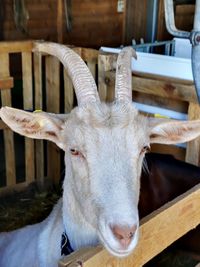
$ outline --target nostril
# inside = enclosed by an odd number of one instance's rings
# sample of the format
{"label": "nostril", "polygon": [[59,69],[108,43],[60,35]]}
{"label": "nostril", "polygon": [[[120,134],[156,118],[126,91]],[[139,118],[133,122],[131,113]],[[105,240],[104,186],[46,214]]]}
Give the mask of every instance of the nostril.
{"label": "nostril", "polygon": [[137,225],[134,225],[130,227],[130,226],[113,225],[112,227],[111,225],[111,229],[116,239],[120,241],[120,242],[124,244],[126,243],[128,247],[129,243],[130,245],[131,240],[133,237],[137,229]]}

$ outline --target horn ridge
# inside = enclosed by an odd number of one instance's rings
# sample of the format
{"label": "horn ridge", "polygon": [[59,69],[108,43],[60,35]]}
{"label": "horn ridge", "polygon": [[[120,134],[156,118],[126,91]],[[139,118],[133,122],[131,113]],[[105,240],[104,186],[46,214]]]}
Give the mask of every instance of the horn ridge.
{"label": "horn ridge", "polygon": [[131,60],[133,56],[136,58],[136,54],[135,50],[131,47],[124,47],[120,52],[117,59],[116,74],[115,94],[115,99],[118,100],[126,101],[131,102],[132,100],[132,77],[131,64]]}
{"label": "horn ridge", "polygon": [[49,54],[56,57],[61,61],[68,73],[72,80],[76,95],[79,106],[83,105],[89,102],[100,102],[96,84],[94,79],[90,71],[85,63],[80,56],[71,49],[64,45],[59,44],[51,42],[35,42],[35,45],[33,51],[42,52]]}

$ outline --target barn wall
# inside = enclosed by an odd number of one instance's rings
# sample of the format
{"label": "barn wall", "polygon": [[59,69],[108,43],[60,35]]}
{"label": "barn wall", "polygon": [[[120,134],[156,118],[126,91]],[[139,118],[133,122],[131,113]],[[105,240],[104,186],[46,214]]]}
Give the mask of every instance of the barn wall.
{"label": "barn wall", "polygon": [[44,1],[39,0],[25,1],[27,9],[29,13],[29,19],[27,25],[28,34],[23,33],[16,28],[14,20],[13,4],[13,0],[4,0],[0,2],[0,6],[4,11],[4,15],[1,19],[1,23],[3,31],[1,38],[3,40],[14,40],[33,39],[37,39],[56,40],[57,33],[56,32],[56,0],[47,1],[49,0],[42,0]]}
{"label": "barn wall", "polygon": [[[126,0],[124,19],[124,44],[131,44],[132,39],[135,39],[138,43],[142,37],[146,41],[147,32],[148,28],[147,22],[148,10],[148,0],[136,0],[134,1],[130,0]],[[177,5],[175,11],[175,19],[177,28],[190,31],[192,30],[193,25],[194,5]],[[157,37],[157,40],[168,40],[173,38],[167,31],[165,26],[164,11],[164,0],[159,0],[158,9]]]}
{"label": "barn wall", "polygon": [[[117,12],[117,6],[118,0],[103,0],[105,1],[98,0],[94,1],[90,0],[72,0],[71,4],[72,30],[68,32],[65,25],[64,6],[64,1],[61,1],[62,7],[62,25],[58,25],[64,29],[58,29],[63,31],[63,42],[79,46],[96,47],[103,45],[111,45],[113,46],[120,45],[122,41],[123,19],[123,13]],[[54,41],[57,41],[58,37],[57,32],[57,5],[59,1],[53,0],[39,0],[25,1],[27,9],[29,13],[29,18],[27,25],[28,34],[23,33],[16,29],[14,21],[13,0],[4,0],[0,2],[1,17],[0,15],[0,28],[1,32],[0,37],[1,40],[12,40],[35,39],[42,39]]]}
{"label": "barn wall", "polygon": [[113,0],[105,1],[98,0],[94,1],[90,0],[74,0],[72,6],[72,31],[65,33],[64,38],[65,43],[72,43],[79,46],[81,45],[83,46],[98,47],[102,45],[113,46],[120,45],[122,41],[122,33],[123,17],[123,13],[117,13],[117,0]]}
{"label": "barn wall", "polygon": [[[40,39],[63,42],[68,44],[72,44],[77,46],[98,48],[102,45],[109,46],[118,46],[122,44],[131,44],[132,38],[138,41],[142,38],[146,39],[148,26],[147,24],[148,8],[148,1],[144,0],[120,0],[125,4],[124,12],[118,12],[117,7],[119,0],[71,0],[71,8],[68,9],[71,16],[71,31],[67,30],[64,9],[64,0],[39,0],[25,1],[27,9],[29,13],[29,19],[27,23],[28,34],[23,33],[16,29],[14,21],[13,0],[2,0],[0,3],[0,40],[12,40],[35,39]],[[188,30],[192,30],[193,21],[194,5],[178,5],[175,10],[177,27],[183,29]],[[163,0],[159,0],[157,40],[164,40],[171,39],[171,36],[167,33],[165,25],[164,16]],[[58,2],[61,5],[59,13]],[[58,22],[58,13],[61,19]]]}

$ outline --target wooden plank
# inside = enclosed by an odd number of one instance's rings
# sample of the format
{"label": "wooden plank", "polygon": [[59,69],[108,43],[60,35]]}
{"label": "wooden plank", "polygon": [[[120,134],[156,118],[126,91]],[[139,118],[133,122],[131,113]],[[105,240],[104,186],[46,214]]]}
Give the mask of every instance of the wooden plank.
{"label": "wooden plank", "polygon": [[[112,46],[114,45],[116,46],[122,44],[122,26],[123,14],[117,12],[117,0],[103,1],[93,1],[91,0],[87,1],[77,0],[72,3],[71,13],[74,18],[72,22],[72,31],[66,33],[64,37],[64,41],[69,44],[73,44],[77,46],[81,44],[81,46],[86,47],[99,47],[102,45]],[[83,32],[83,24],[85,29]]]}
{"label": "wooden plank", "polygon": [[123,16],[123,44],[131,45],[132,41],[132,39],[136,39],[138,42],[141,38],[145,38],[146,34],[147,16],[147,1],[145,0],[135,1],[129,0],[125,0],[125,8]]}
{"label": "wooden plank", "polygon": [[[41,53],[35,53],[33,54],[34,66],[34,72],[35,92],[35,109],[38,110],[42,110],[43,108],[43,103],[42,84],[42,57]],[[44,187],[44,145],[43,140],[36,140],[35,143],[35,157],[36,179],[39,184],[39,186]]]}
{"label": "wooden plank", "polygon": [[11,186],[0,187],[0,195],[2,198],[2,196],[18,192],[25,190],[30,183],[26,181],[24,182],[22,182],[17,184],[9,185]]}
{"label": "wooden plank", "polygon": [[[77,258],[75,254],[70,255],[60,261],[60,267],[65,267],[80,266],[78,265],[74,265],[81,262],[81,266],[86,267],[103,267],[113,266],[122,267],[133,266],[138,267],[142,266],[151,259],[162,251],[171,244],[190,230],[195,228],[200,222],[200,215],[199,211],[200,207],[200,184],[175,199],[141,220],[140,233],[139,241],[137,247],[129,257],[120,259],[112,256],[104,249],[100,247],[97,247],[97,251],[88,259],[84,260],[84,253]],[[64,263],[67,262],[67,265]]]}
{"label": "wooden plank", "polygon": [[0,42],[0,49],[1,53],[14,53],[27,52],[31,52],[32,50],[33,45],[32,41],[2,41],[4,42]]}
{"label": "wooden plank", "polygon": [[2,130],[9,129],[9,128],[1,119],[0,121],[0,130]]}
{"label": "wooden plank", "polygon": [[89,61],[88,60],[87,65],[94,79],[96,80],[96,63],[91,61]]}
{"label": "wooden plank", "polygon": [[[45,28],[46,26],[46,29],[50,28],[54,28],[54,30],[56,26],[55,19],[56,18],[45,18],[45,14],[43,18],[41,14],[41,16],[40,19],[30,19],[27,21],[27,25],[28,29],[32,29],[30,30],[36,29],[40,27],[41,28]],[[13,21],[5,21],[4,26],[4,30],[8,31],[8,30],[12,28],[14,29],[15,25],[14,19]]]}
{"label": "wooden plank", "polygon": [[[32,53],[30,52],[23,52],[22,55],[22,71],[23,91],[23,95],[24,109],[27,110],[33,110],[33,89],[32,68]],[[26,180],[29,184],[30,183],[35,180],[35,157],[34,144],[34,140],[33,140],[29,138],[25,138],[25,166]]]}
{"label": "wooden plank", "polygon": [[[46,85],[47,107],[47,111],[50,112],[55,113],[59,113],[60,111],[60,64],[57,58],[50,56],[46,56],[45,60],[46,68]],[[60,166],[60,151],[58,147],[54,144],[49,142],[47,146],[47,172],[48,178],[50,178],[54,183],[58,183],[60,178],[61,171]]]}
{"label": "wooden plank", "polygon": [[99,50],[88,48],[82,48],[81,55],[82,59],[87,62],[90,61],[95,62],[97,65],[98,61]]}
{"label": "wooden plank", "polygon": [[13,77],[6,77],[8,78],[4,77],[6,78],[0,78],[0,89],[9,89],[13,87],[14,85]]}
{"label": "wooden plank", "polygon": [[[187,143],[186,155],[186,159],[185,160],[190,163],[195,165],[199,166],[200,162],[200,137],[199,137],[194,140]],[[193,120],[200,119],[200,108],[199,104],[191,103],[189,105],[188,114],[188,118],[189,120]]]}
{"label": "wooden plank", "polygon": [[166,27],[165,21],[164,6],[164,1],[159,1],[158,4],[158,18],[157,35],[157,40],[161,41],[162,40],[170,40],[172,38],[170,34],[167,32]]}
{"label": "wooden plank", "polygon": [[76,264],[79,264],[88,260],[97,254],[97,253],[102,251],[102,247],[100,246],[96,246],[98,247],[86,247],[79,249],[81,250],[76,251],[68,257],[66,257],[62,260],[59,263],[59,267],[64,267],[71,266],[69,267],[77,266],[81,266]]}
{"label": "wooden plank", "polygon": [[63,5],[63,0],[58,0],[57,3],[57,42],[59,43],[63,43],[63,10],[64,6]]}
{"label": "wooden plank", "polygon": [[133,91],[133,100],[137,102],[142,103],[149,105],[156,106],[161,108],[165,108],[180,112],[186,114],[188,111],[188,103],[184,101],[176,100],[169,98],[158,96],[153,95],[139,92]]}
{"label": "wooden plank", "polygon": [[110,83],[110,78],[106,76],[108,72],[114,69],[114,62],[116,62],[117,55],[111,57],[110,55],[106,54],[100,54],[98,58],[98,82],[99,94],[101,101],[106,101],[111,100],[109,99],[113,97],[108,94],[109,87],[113,85],[113,84]]}
{"label": "wooden plank", "polygon": [[[134,76],[132,77],[133,91],[137,91],[143,93],[159,96],[167,98],[175,99],[189,102],[193,102],[196,103],[197,101],[195,89],[193,85],[186,85],[178,83],[172,82],[171,82],[169,78],[168,81],[164,80],[159,80]],[[108,72],[108,71],[105,73],[104,80],[113,87],[115,82],[115,72]]]}
{"label": "wooden plank", "polygon": [[64,102],[64,111],[65,113],[69,113],[72,109],[74,104],[74,91],[72,82],[69,76],[68,75],[67,71],[64,69],[63,73],[64,75],[64,99],[65,97]]}
{"label": "wooden plank", "polygon": [[176,157],[176,159],[178,159],[184,161],[185,161],[186,149],[181,147],[170,145],[156,144],[152,144],[151,147],[151,152],[154,152],[164,154],[170,154]]}
{"label": "wooden plank", "polygon": [[[9,129],[5,129],[4,132],[4,143],[5,149],[6,169],[6,185],[9,186],[16,184],[16,176],[15,159],[14,138],[13,132]],[[0,68],[0,76],[1,78],[8,77],[10,76],[9,65],[9,55],[6,53],[0,53],[0,63],[1,61]],[[2,106],[12,106],[11,99],[11,90],[0,90],[1,96]]]}

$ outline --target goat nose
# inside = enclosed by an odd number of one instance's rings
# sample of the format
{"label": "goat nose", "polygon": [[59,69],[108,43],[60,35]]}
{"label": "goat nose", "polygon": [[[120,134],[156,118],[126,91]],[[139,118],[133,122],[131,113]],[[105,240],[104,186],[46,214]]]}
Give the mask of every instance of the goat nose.
{"label": "goat nose", "polygon": [[116,239],[120,242],[121,246],[125,249],[129,246],[131,241],[134,236],[135,233],[137,229],[137,225],[129,226],[124,226],[114,225],[110,227]]}

